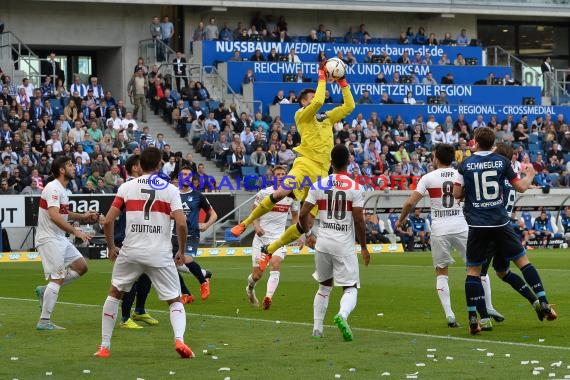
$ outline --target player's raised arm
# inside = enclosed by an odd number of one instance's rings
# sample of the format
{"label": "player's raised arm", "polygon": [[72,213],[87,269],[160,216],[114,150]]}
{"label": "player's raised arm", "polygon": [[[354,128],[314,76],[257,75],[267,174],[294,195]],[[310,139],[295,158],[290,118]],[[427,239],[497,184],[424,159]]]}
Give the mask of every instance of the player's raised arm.
{"label": "player's raised arm", "polygon": [[[311,122],[313,118],[318,111],[324,103],[325,97],[326,83],[326,79],[327,79],[323,64],[319,68],[318,73],[319,77],[317,86],[314,97],[308,105],[300,109],[296,114],[295,121],[298,125],[304,122],[304,123]],[[298,98],[301,99],[302,95]]]}
{"label": "player's raised arm", "polygon": [[343,104],[331,110],[326,112],[330,120],[333,124],[341,120],[350,114],[355,108],[355,104],[353,96],[350,90],[350,87],[347,81],[345,76],[344,76],[336,81],[341,88],[343,99]]}

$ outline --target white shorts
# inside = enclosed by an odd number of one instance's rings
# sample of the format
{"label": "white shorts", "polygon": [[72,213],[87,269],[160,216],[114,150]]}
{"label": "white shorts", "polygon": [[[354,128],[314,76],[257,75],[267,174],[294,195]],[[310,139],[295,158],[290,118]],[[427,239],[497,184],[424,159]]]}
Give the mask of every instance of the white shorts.
{"label": "white shorts", "polygon": [[320,283],[332,278],[335,286],[353,286],[356,284],[356,288],[360,288],[358,259],[356,254],[352,254],[347,256],[334,256],[324,252],[315,251],[315,264],[316,268],[313,277],[316,281]]}
{"label": "white shorts", "polygon": [[46,242],[37,246],[37,250],[40,255],[45,276],[46,279],[63,279],[65,278],[68,266],[75,261],[84,257],[68,239],[55,239],[54,240]]}
{"label": "white shorts", "polygon": [[[259,262],[262,258],[263,254],[261,252],[261,248],[263,245],[267,245],[271,243],[278,238],[270,238],[262,236],[262,237],[255,235],[252,244],[252,266],[256,267],[259,266]],[[286,247],[282,247],[273,253],[273,255],[284,259],[286,255]]]}
{"label": "white shorts", "polygon": [[455,263],[455,261],[451,254],[452,246],[456,249],[463,262],[466,263],[466,249],[468,234],[468,230],[462,233],[439,236],[431,236],[432,259],[434,267],[445,268]]}
{"label": "white shorts", "polygon": [[165,301],[174,299],[180,296],[180,283],[178,273],[174,261],[163,267],[153,267],[148,265],[126,257],[119,254],[114,264],[112,275],[112,285],[122,292],[126,292],[130,291],[133,285],[143,272],[147,274],[151,281],[158,295],[159,299]]}

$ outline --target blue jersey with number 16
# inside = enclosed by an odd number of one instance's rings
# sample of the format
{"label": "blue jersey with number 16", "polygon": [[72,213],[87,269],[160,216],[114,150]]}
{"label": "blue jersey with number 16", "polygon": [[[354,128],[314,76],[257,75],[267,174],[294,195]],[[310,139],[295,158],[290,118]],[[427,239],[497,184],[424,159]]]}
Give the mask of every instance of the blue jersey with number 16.
{"label": "blue jersey with number 16", "polygon": [[469,226],[476,227],[496,227],[505,225],[509,223],[509,217],[504,203],[510,189],[505,189],[505,181],[513,183],[520,179],[512,168],[509,160],[502,156],[491,152],[477,152],[462,163],[458,169],[459,174],[456,183],[464,186],[465,194],[464,215]]}

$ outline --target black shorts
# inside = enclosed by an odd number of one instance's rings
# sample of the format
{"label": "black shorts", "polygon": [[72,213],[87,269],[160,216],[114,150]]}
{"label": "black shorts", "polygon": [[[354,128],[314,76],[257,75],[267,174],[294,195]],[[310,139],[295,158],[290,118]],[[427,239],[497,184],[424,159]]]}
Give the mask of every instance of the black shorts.
{"label": "black shorts", "polygon": [[469,227],[466,256],[467,258],[467,266],[482,266],[488,259],[493,258],[493,266],[496,271],[503,271],[507,269],[509,261],[515,260],[526,254],[526,252],[514,230],[508,223],[506,226],[485,228]]}

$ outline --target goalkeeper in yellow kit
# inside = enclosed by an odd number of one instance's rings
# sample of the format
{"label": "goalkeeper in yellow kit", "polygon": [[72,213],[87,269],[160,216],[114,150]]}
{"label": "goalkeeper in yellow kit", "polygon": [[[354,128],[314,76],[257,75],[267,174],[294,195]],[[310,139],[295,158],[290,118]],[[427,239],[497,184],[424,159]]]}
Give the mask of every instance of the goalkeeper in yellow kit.
{"label": "goalkeeper in yellow kit", "polygon": [[[239,224],[231,229],[231,233],[238,238],[252,222],[273,209],[274,205],[287,196],[291,196],[300,201],[304,201],[312,184],[316,184],[319,179],[328,176],[330,166],[331,152],[334,145],[333,130],[333,125],[349,115],[355,109],[355,103],[345,76],[337,80],[341,88],[344,101],[342,105],[323,113],[317,113],[324,103],[327,77],[323,62],[319,68],[319,78],[316,90],[310,89],[303,90],[298,97],[298,101],[301,107],[295,114],[295,121],[301,137],[301,144],[294,149],[298,155],[289,174],[274,193],[264,198],[248,217]],[[279,248],[298,239],[304,232],[299,223],[291,226],[282,234],[280,238],[264,248],[264,252],[269,256]],[[316,205],[311,212],[315,217],[318,211]]]}

